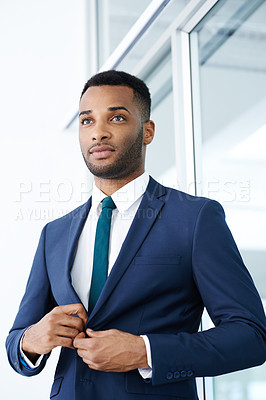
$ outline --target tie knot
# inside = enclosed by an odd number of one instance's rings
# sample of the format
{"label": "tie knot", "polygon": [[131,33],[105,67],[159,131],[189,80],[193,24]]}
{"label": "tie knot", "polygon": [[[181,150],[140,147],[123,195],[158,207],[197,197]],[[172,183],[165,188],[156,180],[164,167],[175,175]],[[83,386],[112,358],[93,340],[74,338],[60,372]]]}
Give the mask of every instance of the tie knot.
{"label": "tie knot", "polygon": [[102,209],[107,208],[113,209],[112,210],[116,208],[116,206],[111,197],[111,196],[104,198],[102,202]]}

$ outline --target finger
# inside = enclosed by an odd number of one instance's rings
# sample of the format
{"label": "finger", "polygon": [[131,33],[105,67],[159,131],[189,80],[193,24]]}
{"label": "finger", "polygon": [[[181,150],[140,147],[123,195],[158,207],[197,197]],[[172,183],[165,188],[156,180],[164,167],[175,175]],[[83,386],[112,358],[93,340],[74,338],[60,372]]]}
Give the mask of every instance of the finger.
{"label": "finger", "polygon": [[76,348],[81,348],[85,349],[86,347],[86,341],[88,340],[85,336],[84,332],[83,332],[78,335],[77,336],[73,341],[73,346]]}
{"label": "finger", "polygon": [[91,368],[94,369],[100,369],[98,368],[99,364],[94,363],[90,358],[88,352],[87,352],[83,350],[78,349],[77,352],[77,353],[79,356],[83,361],[85,363]]}
{"label": "finger", "polygon": [[72,327],[79,330],[79,331],[83,331],[84,327],[84,321],[76,315],[77,316],[68,315],[65,311],[66,306],[59,306],[52,310],[52,312],[48,314],[50,323],[62,325]]}
{"label": "finger", "polygon": [[54,332],[57,336],[60,336],[74,338],[81,332],[78,330],[70,327],[64,326],[59,326],[61,325],[57,326]]}
{"label": "finger", "polygon": [[75,346],[74,342],[80,339],[85,339],[85,337],[86,337],[84,332],[80,332],[75,338],[73,342],[74,347],[78,347],[76,346]]}
{"label": "finger", "polygon": [[79,339],[84,338],[86,337],[86,336],[84,332],[80,332],[76,337],[77,339],[81,338]]}
{"label": "finger", "polygon": [[63,325],[66,326],[71,327],[78,330],[79,332],[83,331],[85,326],[83,320],[82,321],[79,317],[66,315],[67,314],[63,314],[62,320],[60,321],[62,326]]}
{"label": "finger", "polygon": [[73,345],[76,349],[87,350],[88,348],[86,341],[89,339],[84,338],[86,339],[76,339],[76,337],[73,341]]}
{"label": "finger", "polygon": [[116,331],[112,329],[110,330],[98,331],[94,331],[90,329],[86,329],[86,332],[89,337],[95,337],[93,338],[102,337],[109,336],[114,334],[115,332]]}
{"label": "finger", "polygon": [[99,337],[99,332],[101,331],[94,331],[90,329],[86,329],[86,332],[87,336],[92,338],[93,337]]}
{"label": "finger", "polygon": [[53,347],[57,347],[60,346],[69,348],[74,349],[75,349],[73,345],[73,339],[69,338],[62,337],[58,336],[57,338],[56,336],[55,342],[54,340],[55,346]]}
{"label": "finger", "polygon": [[85,351],[86,350],[78,349],[77,348],[77,353],[84,361],[86,358],[86,362],[89,362],[88,356]]}
{"label": "finger", "polygon": [[82,304],[80,303],[76,303],[78,304],[72,304],[61,306],[60,307],[60,308],[65,314],[70,315],[78,315],[78,316],[83,322],[85,327],[88,317],[87,318],[87,314]]}
{"label": "finger", "polygon": [[66,327],[74,329],[76,329],[78,332],[83,331],[84,327],[83,322],[79,317],[70,316],[66,314],[61,310],[58,308],[56,308],[44,318],[45,320],[45,326],[46,326],[48,330],[49,328],[54,332],[58,332],[58,328],[62,327]]}

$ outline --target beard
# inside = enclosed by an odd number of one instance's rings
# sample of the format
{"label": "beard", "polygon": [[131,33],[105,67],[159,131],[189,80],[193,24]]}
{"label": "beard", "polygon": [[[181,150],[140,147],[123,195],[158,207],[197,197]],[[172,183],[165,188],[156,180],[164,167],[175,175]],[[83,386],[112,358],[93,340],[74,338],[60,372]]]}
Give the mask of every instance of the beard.
{"label": "beard", "polygon": [[[129,146],[124,145],[124,149],[122,149],[122,154],[120,158],[114,161],[111,165],[99,166],[96,165],[87,160],[84,154],[82,153],[85,162],[90,172],[95,176],[99,178],[108,179],[119,179],[124,178],[130,175],[136,171],[140,166],[142,162],[143,148],[143,125],[139,132],[135,141]],[[100,144],[110,144],[107,142],[103,142]]]}

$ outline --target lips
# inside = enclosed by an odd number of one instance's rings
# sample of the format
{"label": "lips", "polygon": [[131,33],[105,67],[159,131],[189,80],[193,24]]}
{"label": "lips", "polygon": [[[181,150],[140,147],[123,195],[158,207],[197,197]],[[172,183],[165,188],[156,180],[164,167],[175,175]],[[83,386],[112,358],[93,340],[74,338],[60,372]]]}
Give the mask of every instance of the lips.
{"label": "lips", "polygon": [[115,151],[113,148],[113,147],[106,145],[102,145],[100,146],[96,146],[92,148],[89,152],[94,158],[99,159],[107,158],[109,156]]}

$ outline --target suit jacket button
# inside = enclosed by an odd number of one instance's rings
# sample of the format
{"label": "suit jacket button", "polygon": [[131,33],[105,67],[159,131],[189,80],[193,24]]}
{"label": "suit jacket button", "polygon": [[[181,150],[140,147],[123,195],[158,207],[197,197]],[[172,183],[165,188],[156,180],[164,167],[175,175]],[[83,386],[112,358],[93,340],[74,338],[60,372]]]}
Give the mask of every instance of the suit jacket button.
{"label": "suit jacket button", "polygon": [[187,373],[188,378],[189,377],[193,376],[193,371],[191,370],[190,369]]}
{"label": "suit jacket button", "polygon": [[170,380],[173,379],[173,373],[172,372],[168,372],[166,376],[166,379]]}
{"label": "suit jacket button", "polygon": [[174,372],[174,377],[175,379],[179,379],[180,377],[180,373],[181,372],[178,371]]}
{"label": "suit jacket button", "polygon": [[180,375],[183,379],[184,378],[187,376],[187,373],[184,369],[183,371],[181,371]]}

